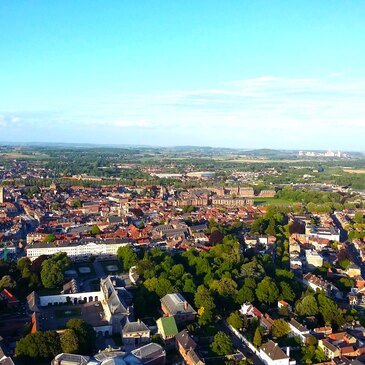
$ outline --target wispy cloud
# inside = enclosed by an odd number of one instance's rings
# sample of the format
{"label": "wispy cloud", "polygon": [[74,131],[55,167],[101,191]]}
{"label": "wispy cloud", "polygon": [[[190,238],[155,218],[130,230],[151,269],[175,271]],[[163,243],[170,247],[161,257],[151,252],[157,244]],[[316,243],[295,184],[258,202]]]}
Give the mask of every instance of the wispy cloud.
{"label": "wispy cloud", "polygon": [[[88,137],[87,131],[98,131],[99,138],[106,142],[128,137],[128,143],[135,139],[140,143],[151,143],[152,139],[160,139],[152,142],[162,144],[168,139],[170,144],[188,143],[247,146],[258,140],[264,145],[288,146],[287,143],[298,147],[311,144],[317,146],[330,147],[341,144],[346,139],[348,144],[362,144],[361,138],[365,125],[365,80],[360,79],[356,80],[347,79],[344,75],[337,73],[320,78],[286,78],[270,76],[224,82],[211,89],[181,90],[172,90],[160,93],[108,95],[91,100],[85,97],[74,103],[59,109],[27,112],[15,111],[11,113],[0,113],[0,126],[11,130],[18,123],[33,125],[36,133],[42,133],[40,129],[57,130],[60,134],[77,130],[81,139]],[[352,128],[353,136],[350,143],[349,132]],[[104,133],[99,133],[101,127]]]}

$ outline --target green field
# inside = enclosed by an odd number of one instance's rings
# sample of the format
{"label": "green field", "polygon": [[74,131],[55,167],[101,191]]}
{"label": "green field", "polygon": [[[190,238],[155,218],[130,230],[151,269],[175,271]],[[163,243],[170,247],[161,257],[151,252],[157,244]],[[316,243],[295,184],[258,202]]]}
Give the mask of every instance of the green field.
{"label": "green field", "polygon": [[255,206],[266,205],[290,205],[297,204],[299,203],[292,202],[284,199],[270,198],[254,198],[254,202]]}
{"label": "green field", "polygon": [[16,159],[20,159],[41,160],[48,159],[50,158],[48,155],[40,153],[36,153],[28,154],[14,152],[11,152],[7,153],[2,153],[0,154],[0,158],[9,159],[13,160]]}

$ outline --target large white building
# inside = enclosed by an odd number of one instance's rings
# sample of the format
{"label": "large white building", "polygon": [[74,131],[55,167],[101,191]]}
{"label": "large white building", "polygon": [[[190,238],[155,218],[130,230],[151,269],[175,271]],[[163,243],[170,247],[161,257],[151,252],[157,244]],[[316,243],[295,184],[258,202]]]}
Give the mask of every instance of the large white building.
{"label": "large white building", "polygon": [[307,225],[306,228],[306,233],[309,237],[321,239],[326,239],[332,241],[340,241],[340,233],[339,229],[333,226],[327,227],[319,227],[312,225]]}
{"label": "large white building", "polygon": [[112,240],[108,239],[104,240],[92,239],[84,239],[77,241],[57,241],[49,243],[41,242],[34,242],[29,244],[26,249],[28,258],[29,257],[32,261],[42,255],[53,255],[64,251],[68,256],[73,257],[105,256],[113,256],[117,255],[118,248],[129,245],[130,241],[126,239],[114,239]]}
{"label": "large white building", "polygon": [[288,365],[295,364],[295,361],[290,362],[290,359],[289,354],[285,353],[280,347],[278,344],[270,340],[266,343],[261,346],[259,352],[259,356],[262,361],[267,365]]}

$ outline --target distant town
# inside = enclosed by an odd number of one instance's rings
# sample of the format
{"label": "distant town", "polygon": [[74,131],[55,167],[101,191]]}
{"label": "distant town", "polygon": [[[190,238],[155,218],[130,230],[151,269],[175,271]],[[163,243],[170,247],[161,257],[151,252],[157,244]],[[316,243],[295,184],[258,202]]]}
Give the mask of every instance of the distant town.
{"label": "distant town", "polygon": [[219,364],[236,365],[365,364],[365,154],[356,152],[215,149],[206,147],[178,147],[174,148],[16,145],[2,144],[0,152],[0,364],[106,365]]}

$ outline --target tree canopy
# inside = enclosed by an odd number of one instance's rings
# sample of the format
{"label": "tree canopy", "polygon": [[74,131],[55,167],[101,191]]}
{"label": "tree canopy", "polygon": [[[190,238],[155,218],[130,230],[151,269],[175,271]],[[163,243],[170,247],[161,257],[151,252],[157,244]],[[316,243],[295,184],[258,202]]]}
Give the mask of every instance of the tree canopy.
{"label": "tree canopy", "polygon": [[41,278],[43,286],[46,288],[58,288],[63,284],[64,280],[64,273],[66,269],[70,266],[71,262],[70,258],[68,257],[66,253],[59,253],[44,261],[42,264]]}

